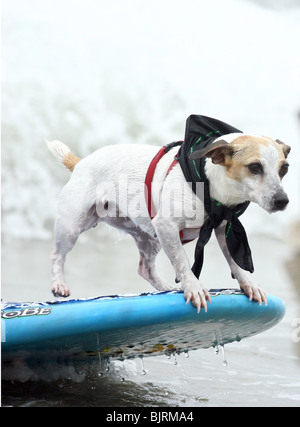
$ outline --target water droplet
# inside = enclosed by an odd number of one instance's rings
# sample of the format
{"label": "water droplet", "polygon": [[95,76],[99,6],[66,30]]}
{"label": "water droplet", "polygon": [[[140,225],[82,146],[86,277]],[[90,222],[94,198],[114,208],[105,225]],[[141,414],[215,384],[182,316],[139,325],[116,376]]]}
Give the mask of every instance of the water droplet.
{"label": "water droplet", "polygon": [[144,367],[144,363],[143,358],[141,355],[140,357],[142,368],[142,372],[141,373],[142,375],[146,375],[147,372],[146,371]]}
{"label": "water droplet", "polygon": [[177,363],[176,353],[173,353],[174,360],[174,364],[177,365],[178,361]]}
{"label": "water droplet", "polygon": [[228,363],[226,359],[225,350],[224,345],[222,345],[221,348],[223,359],[223,363],[222,363],[224,367],[227,367],[228,365]]}
{"label": "water droplet", "polygon": [[96,336],[97,344],[98,354],[99,370],[100,374],[104,373],[103,372],[102,359],[100,349],[100,338],[97,332]]}

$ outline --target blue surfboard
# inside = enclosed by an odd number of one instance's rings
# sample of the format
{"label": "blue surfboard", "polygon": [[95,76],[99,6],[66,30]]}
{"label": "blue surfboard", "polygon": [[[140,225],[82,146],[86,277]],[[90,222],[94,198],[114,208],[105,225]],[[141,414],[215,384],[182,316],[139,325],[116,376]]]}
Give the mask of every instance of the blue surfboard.
{"label": "blue surfboard", "polygon": [[285,313],[285,306],[281,298],[268,294],[268,305],[261,305],[248,299],[241,291],[234,289],[210,290],[212,303],[208,305],[208,311],[201,310],[199,315],[191,303],[187,305],[182,292],[178,291],[149,293],[119,296],[109,296],[84,299],[31,303],[2,303],[1,320],[2,342],[2,361],[8,361],[18,359],[32,360],[71,356],[83,359],[96,357],[121,359],[185,352],[197,349],[221,346],[261,333],[274,326],[282,319]]}

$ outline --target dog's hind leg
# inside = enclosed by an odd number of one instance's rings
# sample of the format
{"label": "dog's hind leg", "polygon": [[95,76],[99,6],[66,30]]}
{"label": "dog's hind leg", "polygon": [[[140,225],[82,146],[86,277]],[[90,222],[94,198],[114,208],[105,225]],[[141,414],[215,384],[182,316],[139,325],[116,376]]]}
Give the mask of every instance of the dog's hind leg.
{"label": "dog's hind leg", "polygon": [[51,255],[52,285],[52,291],[55,296],[59,296],[66,297],[70,296],[70,288],[66,285],[64,277],[64,267],[66,256],[72,249],[81,233],[97,225],[100,219],[97,215],[95,205],[91,204],[72,203],[66,204],[62,203],[59,207],[55,224],[55,248]]}
{"label": "dog's hind leg", "polygon": [[[155,262],[156,257],[160,250],[161,246],[157,238],[158,237],[151,236],[134,223],[130,218],[122,214],[119,210],[114,208],[117,213],[118,211],[118,216],[103,218],[103,221],[110,225],[127,233],[132,236],[138,248],[140,256],[138,271],[139,275],[149,282],[154,288],[160,291],[165,291],[172,290],[176,287],[170,285],[162,280],[158,275],[156,271]],[[97,211],[100,215],[101,213],[97,205]],[[110,204],[108,203],[108,208]]]}
{"label": "dog's hind leg", "polygon": [[159,277],[156,271],[155,262],[156,257],[159,252],[161,248],[160,244],[157,238],[149,236],[149,235],[139,229],[139,230],[131,234],[135,241],[139,251],[140,255],[139,265],[138,270],[139,275],[149,282],[153,287],[159,291],[167,291],[176,289],[175,285],[172,286],[170,285]]}

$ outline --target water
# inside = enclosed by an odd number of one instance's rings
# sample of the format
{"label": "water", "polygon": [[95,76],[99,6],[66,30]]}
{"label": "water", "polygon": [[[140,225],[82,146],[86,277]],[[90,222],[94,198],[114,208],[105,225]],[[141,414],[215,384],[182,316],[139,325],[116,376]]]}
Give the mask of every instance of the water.
{"label": "water", "polygon": [[[299,19],[300,9],[294,0],[287,3],[294,8],[268,8],[269,2],[264,2],[265,8],[247,0],[185,0],[154,0],[149,4],[135,0],[109,2],[89,0],[4,0],[2,4],[3,30],[2,146],[2,300],[51,300],[49,257],[52,247],[52,232],[58,194],[70,175],[48,153],[43,139],[62,139],[81,157],[106,144],[138,143],[163,144],[183,138],[185,120],[192,112],[219,118],[245,131],[279,138],[292,146],[290,171],[285,180],[285,188],[290,198],[290,204],[286,212],[271,216],[252,205],[243,216],[242,222],[247,229],[255,263],[257,281],[268,291],[284,299],[288,311],[282,322],[273,329],[256,337],[226,346],[226,368],[221,352],[217,357],[213,349],[190,352],[188,359],[183,355],[169,358],[159,356],[141,359],[103,365],[101,357],[91,366],[60,365],[47,367],[14,366],[2,373],[2,405],[19,406],[300,406],[300,369],[297,327],[300,316],[297,292],[285,267],[292,253],[288,237],[289,228],[300,213],[299,171],[300,161],[298,112],[300,95],[298,45],[300,36]],[[74,298],[120,293],[147,292],[154,290],[137,275],[138,253],[130,238],[102,225],[81,238],[67,259],[66,274]],[[235,286],[216,243],[213,239],[206,250],[202,281],[210,288]],[[158,268],[168,280],[173,280],[173,272],[163,253],[158,260]],[[193,258],[193,243],[187,246],[189,258]],[[279,0],[271,5],[283,6]]]}
{"label": "water", "polygon": [[141,373],[142,375],[146,375],[147,373],[147,371],[145,370],[143,357],[140,357],[142,369]]}
{"label": "water", "polygon": [[130,143],[164,144],[183,138],[186,118],[191,114],[202,114],[218,118],[248,132],[272,136],[292,145],[291,166],[285,185],[290,198],[290,209],[283,215],[270,216],[259,209],[246,219],[247,229],[258,230],[264,225],[264,231],[275,233],[300,212],[299,169],[300,161],[298,115],[300,94],[299,59],[296,53],[300,36],[299,20],[300,7],[282,10],[263,8],[245,0],[189,0],[185,3],[180,0],[154,0],[147,5],[137,0],[107,2],[91,0],[26,0],[4,0],[2,4],[3,26],[2,54],[3,70],[2,102],[4,107],[2,113],[2,229],[5,234],[30,238],[51,238],[53,218],[55,214],[57,195],[70,174],[59,166],[49,153],[43,139],[61,139],[81,158],[104,145]]}
{"label": "water", "polygon": [[225,368],[226,366],[227,368],[228,364],[226,357],[225,350],[225,346],[223,346],[225,345],[221,346],[222,351],[223,363],[222,363]]}
{"label": "water", "polygon": [[[15,365],[3,371],[2,404],[19,406],[186,406],[300,406],[300,345],[296,341],[295,320],[300,318],[299,305],[295,288],[290,281],[283,263],[289,256],[288,246],[282,242],[263,236],[251,236],[250,243],[255,258],[256,276],[267,291],[284,299],[287,311],[286,316],[276,327],[260,335],[225,346],[225,359],[221,345],[217,356],[215,349],[199,350],[180,355],[176,354],[124,361],[106,362],[101,357],[92,364],[83,366],[71,361],[66,364],[60,362],[53,366],[35,367]],[[77,243],[66,264],[66,274],[71,285],[72,298],[119,293],[151,291],[150,286],[137,275],[138,253],[133,241],[127,235],[116,244],[113,230],[110,236],[105,226],[100,226]],[[2,259],[3,300],[14,300],[18,294],[18,300],[51,299],[48,258],[51,248],[51,241],[25,241],[4,241]],[[206,249],[206,261],[203,273],[203,281],[210,287],[235,286],[216,242],[213,238]],[[162,252],[158,257],[158,269],[165,278],[173,277],[172,270]],[[193,255],[193,244],[189,244],[187,250],[189,257]],[[35,265],[34,275],[29,267],[33,258]],[[113,263],[114,267],[102,268]],[[214,267],[218,262],[218,272]]]}

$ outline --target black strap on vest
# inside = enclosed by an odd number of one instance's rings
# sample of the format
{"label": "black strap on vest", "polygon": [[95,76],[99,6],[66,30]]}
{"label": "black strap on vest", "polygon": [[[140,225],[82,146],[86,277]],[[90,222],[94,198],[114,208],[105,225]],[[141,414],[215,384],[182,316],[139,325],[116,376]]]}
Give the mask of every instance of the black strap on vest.
{"label": "black strap on vest", "polygon": [[245,231],[241,223],[238,218],[247,208],[250,202],[247,201],[238,205],[234,208],[229,208],[210,197],[209,187],[209,183],[205,173],[205,158],[194,160],[190,159],[190,156],[194,151],[202,149],[213,142],[220,136],[232,133],[242,133],[241,131],[227,124],[215,119],[203,116],[193,115],[187,119],[185,137],[177,156],[178,163],[179,162],[187,182],[191,183],[192,189],[196,195],[196,182],[204,182],[204,202],[205,210],[208,216],[200,230],[199,236],[195,250],[195,261],[192,270],[196,277],[199,278],[203,265],[204,251],[204,247],[209,240],[213,229],[219,227],[224,220],[227,221],[225,232],[226,241],[229,252],[236,263],[242,268],[252,273],[254,270],[250,249]]}

